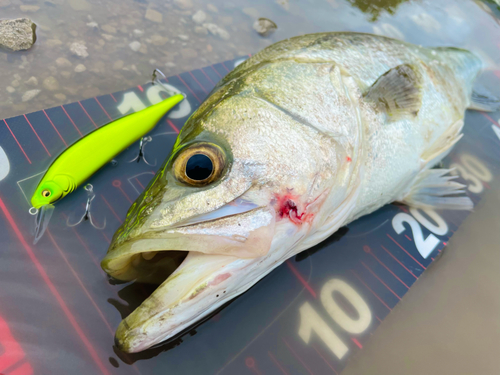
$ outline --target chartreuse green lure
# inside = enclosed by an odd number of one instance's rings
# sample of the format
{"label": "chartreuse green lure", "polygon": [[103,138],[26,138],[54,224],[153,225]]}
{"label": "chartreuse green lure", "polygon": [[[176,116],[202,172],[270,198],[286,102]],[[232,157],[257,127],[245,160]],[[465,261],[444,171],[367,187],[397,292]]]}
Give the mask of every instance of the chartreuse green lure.
{"label": "chartreuse green lure", "polygon": [[46,211],[44,220],[39,217],[37,221],[41,220],[47,223],[53,209],[52,204],[74,191],[79,186],[87,180],[98,170],[113,159],[117,155],[153,129],[159,120],[172,108],[185,98],[180,93],[166,99],[161,102],[147,108],[114,121],[92,132],[72,145],[58,156],[50,166],[37,187],[31,199],[32,206],[30,213],[39,215]]}
{"label": "chartreuse green lure", "polygon": [[54,203],[73,191],[92,176],[98,170],[113,159],[117,155],[153,129],[157,122],[173,107],[183,99],[182,95],[178,94],[152,106],[114,121],[92,132],[72,145],[58,156],[50,166],[40,182],[31,200],[33,207],[37,209],[45,205]]}

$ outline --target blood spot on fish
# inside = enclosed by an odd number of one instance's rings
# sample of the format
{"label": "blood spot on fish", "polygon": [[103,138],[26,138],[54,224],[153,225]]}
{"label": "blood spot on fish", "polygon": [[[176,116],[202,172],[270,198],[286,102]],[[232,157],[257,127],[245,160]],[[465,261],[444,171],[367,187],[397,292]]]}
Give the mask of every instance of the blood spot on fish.
{"label": "blood spot on fish", "polygon": [[305,210],[301,211],[295,202],[298,201],[299,196],[294,195],[290,194],[286,194],[276,198],[276,209],[277,213],[280,218],[289,218],[293,223],[297,224],[301,224],[307,221],[311,221],[314,215],[312,214],[306,214]]}
{"label": "blood spot on fish", "polygon": [[214,278],[215,279],[208,284],[211,286],[217,285],[219,284],[223,281],[229,278],[232,275],[229,273],[226,273],[219,275]]}
{"label": "blood spot on fish", "polygon": [[347,156],[346,158],[347,162],[351,162],[352,161],[351,157]]}

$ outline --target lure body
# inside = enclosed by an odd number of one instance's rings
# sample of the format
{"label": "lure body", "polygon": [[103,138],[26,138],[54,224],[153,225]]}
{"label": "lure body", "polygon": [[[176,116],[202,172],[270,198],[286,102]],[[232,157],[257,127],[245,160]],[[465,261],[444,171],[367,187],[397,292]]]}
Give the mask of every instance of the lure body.
{"label": "lure body", "polygon": [[163,101],[145,109],[114,121],[92,132],[72,145],[62,153],[58,157],[48,169],[39,184],[31,200],[33,207],[37,209],[45,205],[53,203],[63,198],[87,180],[98,170],[113,159],[117,155],[153,129],[157,123],[166,113],[184,98],[179,94],[168,98]]}

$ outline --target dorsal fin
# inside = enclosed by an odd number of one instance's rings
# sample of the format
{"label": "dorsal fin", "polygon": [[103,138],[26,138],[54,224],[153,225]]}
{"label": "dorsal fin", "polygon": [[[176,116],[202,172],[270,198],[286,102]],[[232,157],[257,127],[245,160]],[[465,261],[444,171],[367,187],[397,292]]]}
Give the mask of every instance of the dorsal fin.
{"label": "dorsal fin", "polygon": [[371,86],[365,96],[366,99],[373,102],[379,109],[384,111],[392,119],[396,119],[406,115],[417,115],[420,109],[422,98],[421,87],[422,77],[417,68],[409,64],[402,64],[391,69],[378,78],[376,82]]}

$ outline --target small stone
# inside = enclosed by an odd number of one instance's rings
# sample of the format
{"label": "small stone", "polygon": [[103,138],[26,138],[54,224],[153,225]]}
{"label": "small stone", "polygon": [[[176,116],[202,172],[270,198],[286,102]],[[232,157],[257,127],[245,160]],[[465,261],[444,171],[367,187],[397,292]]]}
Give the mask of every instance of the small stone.
{"label": "small stone", "polygon": [[14,93],[16,90],[15,88],[11,86],[7,86],[6,89],[6,91],[10,93]]}
{"label": "small stone", "polygon": [[163,37],[157,33],[150,38],[150,43],[154,45],[160,46],[165,45],[168,41],[169,40],[167,37]]}
{"label": "small stone", "polygon": [[85,0],[68,0],[68,2],[72,9],[79,11],[91,10],[91,5]]}
{"label": "small stone", "polygon": [[98,29],[99,26],[97,22],[93,21],[91,22],[90,22],[86,24],[87,26],[88,27],[92,29]]}
{"label": "small stone", "polygon": [[80,73],[86,71],[87,69],[84,64],[80,64],[76,66],[74,70],[75,72]]}
{"label": "small stone", "polygon": [[206,27],[200,26],[196,26],[195,29],[195,33],[203,35],[208,35],[208,29]]}
{"label": "small stone", "polygon": [[209,32],[213,35],[218,36],[222,39],[225,40],[229,40],[230,36],[228,32],[224,29],[215,24],[211,23],[206,23],[202,25],[209,30]]}
{"label": "small stone", "polygon": [[30,19],[24,18],[9,20],[0,20],[0,47],[4,47],[14,51],[26,50],[32,47],[36,40],[36,26]]}
{"label": "small stone", "polygon": [[139,50],[139,52],[143,54],[147,54],[148,52],[147,46],[144,44],[142,44]]}
{"label": "small stone", "polygon": [[123,68],[124,64],[124,61],[121,60],[117,60],[113,65],[113,69],[115,70],[119,70]]}
{"label": "small stone", "polygon": [[141,47],[141,43],[137,41],[134,41],[129,44],[129,47],[135,52],[139,51],[139,50]]}
{"label": "small stone", "polygon": [[202,10],[198,10],[192,17],[192,19],[195,23],[200,24],[201,24],[205,21],[207,16],[205,12]]}
{"label": "small stone", "polygon": [[66,100],[66,98],[67,98],[65,94],[61,93],[56,93],[58,94],[54,94],[54,97],[58,100],[62,102]]}
{"label": "small stone", "polygon": [[38,95],[41,91],[40,89],[33,89],[25,92],[22,96],[22,102],[26,102],[29,101]]}
{"label": "small stone", "polygon": [[287,11],[289,10],[289,0],[276,0],[276,1],[280,6]]}
{"label": "small stone", "polygon": [[58,46],[63,44],[61,40],[55,39],[50,39],[46,41],[45,45],[49,47],[53,47]]}
{"label": "small stone", "polygon": [[58,67],[70,67],[72,66],[71,62],[67,59],[63,57],[58,57],[55,62]]}
{"label": "small stone", "polygon": [[252,18],[256,18],[255,19],[259,18],[259,11],[255,8],[243,8],[243,13],[244,13]]}
{"label": "small stone", "polygon": [[19,87],[20,84],[19,79],[16,79],[12,81],[11,84],[13,87]]}
{"label": "small stone", "polygon": [[210,12],[217,13],[218,13],[218,9],[215,5],[211,4],[207,4],[207,8]]}
{"label": "small stone", "polygon": [[21,5],[20,8],[21,11],[24,12],[37,12],[40,8],[39,6],[33,5]]}
{"label": "small stone", "polygon": [[163,15],[159,12],[153,9],[149,8],[146,11],[145,18],[153,22],[160,23],[164,22],[163,21]]}
{"label": "small stone", "polygon": [[117,32],[116,28],[110,25],[104,25],[100,27],[102,28],[101,29],[107,33],[111,34],[115,34]]}
{"label": "small stone", "polygon": [[106,41],[110,41],[114,39],[115,37],[113,35],[105,34],[101,34],[101,35]]}
{"label": "small stone", "polygon": [[38,79],[35,77],[33,76],[31,77],[25,82],[27,85],[36,86],[38,85]]}
{"label": "small stone", "polygon": [[174,0],[174,2],[179,8],[184,9],[189,9],[193,7],[193,3],[192,0]]}
{"label": "small stone", "polygon": [[88,51],[87,53],[87,48],[83,42],[75,42],[71,44],[70,49],[70,50],[73,54],[74,55],[78,57],[85,58],[89,56]]}
{"label": "small stone", "polygon": [[213,50],[213,48],[209,43],[206,48],[208,52],[212,52]]}
{"label": "small stone", "polygon": [[135,29],[133,31],[134,35],[138,36],[139,37],[143,35],[144,35],[144,31],[143,30]]}
{"label": "small stone", "polygon": [[198,55],[197,51],[191,48],[185,48],[181,50],[181,55],[182,53],[183,58],[188,59],[192,58],[196,58]]}
{"label": "small stone", "polygon": [[185,35],[178,35],[178,38],[185,41],[189,40],[189,36]]}
{"label": "small stone", "polygon": [[266,37],[270,35],[277,29],[277,25],[272,21],[266,18],[259,18],[253,25],[254,30],[256,30],[259,35]]}
{"label": "small stone", "polygon": [[50,76],[45,79],[44,78],[43,84],[44,88],[45,88],[50,91],[54,91],[58,89],[59,89],[59,84],[57,80],[52,76]]}

